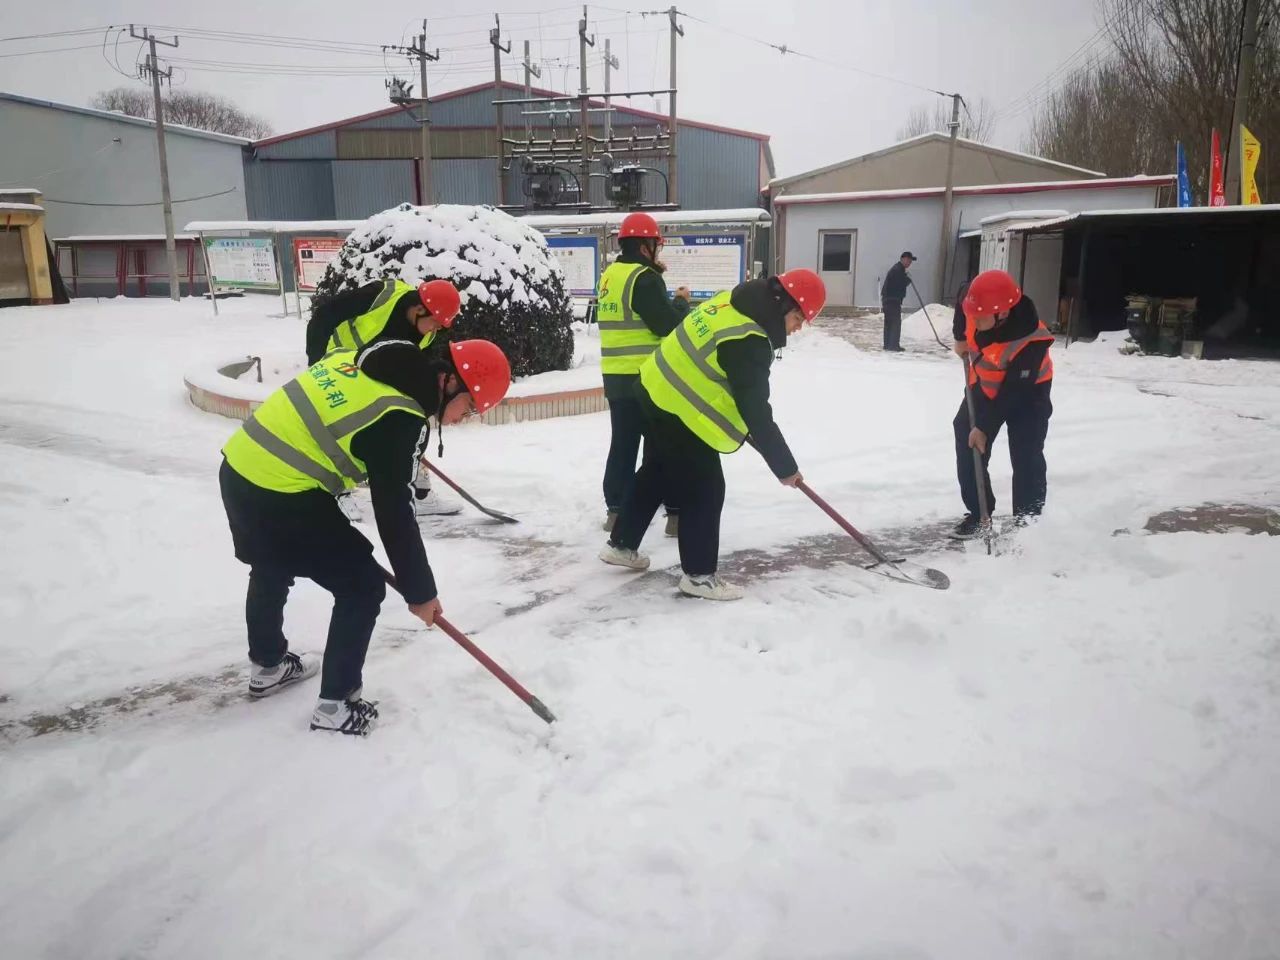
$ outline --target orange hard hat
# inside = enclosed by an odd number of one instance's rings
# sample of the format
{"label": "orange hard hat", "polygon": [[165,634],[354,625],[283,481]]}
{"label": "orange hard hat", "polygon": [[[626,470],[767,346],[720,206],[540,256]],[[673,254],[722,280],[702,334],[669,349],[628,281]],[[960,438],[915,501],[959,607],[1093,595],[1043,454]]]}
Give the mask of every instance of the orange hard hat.
{"label": "orange hard hat", "polygon": [[804,268],[796,268],[780,274],[778,279],[785,291],[803,312],[806,321],[812,321],[820,312],[825,303],[826,297],[825,283],[814,271]]}
{"label": "orange hard hat", "polygon": [[444,327],[450,327],[461,308],[460,293],[450,281],[442,279],[435,279],[421,283],[418,287],[419,298],[432,317]]}
{"label": "orange hard hat", "polygon": [[1007,312],[1022,299],[1022,292],[1013,277],[1005,271],[992,269],[982,272],[972,281],[961,306],[967,318],[985,317]]}
{"label": "orange hard hat", "polygon": [[511,384],[511,374],[509,361],[501,349],[491,341],[478,339],[449,343],[455,369],[470,393],[476,410],[482,413],[500,402],[506,394]]}

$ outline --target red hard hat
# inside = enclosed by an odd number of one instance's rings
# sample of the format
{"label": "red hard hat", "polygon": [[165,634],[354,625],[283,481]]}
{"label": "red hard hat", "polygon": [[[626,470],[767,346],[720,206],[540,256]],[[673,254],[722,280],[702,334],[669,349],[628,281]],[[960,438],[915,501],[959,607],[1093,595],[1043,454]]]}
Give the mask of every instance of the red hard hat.
{"label": "red hard hat", "polygon": [[510,364],[502,350],[491,341],[479,339],[449,343],[455,369],[471,394],[476,410],[482,413],[500,402],[506,394],[511,384]]}
{"label": "red hard hat", "polygon": [[826,301],[825,284],[815,272],[805,268],[796,268],[780,274],[778,279],[786,291],[803,312],[806,321],[812,321],[820,312]]}
{"label": "red hard hat", "polygon": [[434,319],[444,327],[450,327],[454,319],[461,309],[460,293],[450,281],[442,279],[434,279],[420,284],[418,288],[419,298]]}
{"label": "red hard hat", "polygon": [[620,229],[619,238],[629,238],[627,237],[661,239],[661,234],[657,222],[651,215],[641,212],[634,212],[627,215],[622,222]]}
{"label": "red hard hat", "polygon": [[972,281],[962,304],[965,315],[970,318],[984,317],[1007,312],[1022,299],[1022,293],[1013,277],[1005,271],[992,269],[982,272]]}

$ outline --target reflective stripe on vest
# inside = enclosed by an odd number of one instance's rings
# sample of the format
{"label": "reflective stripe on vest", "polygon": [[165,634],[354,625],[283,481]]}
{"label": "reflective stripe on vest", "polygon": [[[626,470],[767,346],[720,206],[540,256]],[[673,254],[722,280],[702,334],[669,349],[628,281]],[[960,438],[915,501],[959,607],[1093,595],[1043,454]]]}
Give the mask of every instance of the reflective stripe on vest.
{"label": "reflective stripe on vest", "polygon": [[336,496],[367,478],[364,464],[352,453],[350,444],[355,434],[387,413],[400,409],[426,419],[426,414],[414,400],[359,371],[354,365],[355,351],[335,351],[272,394],[229,440],[222,450],[232,468],[255,485],[279,492],[299,492],[319,487]]}
{"label": "reflective stripe on vest", "polygon": [[641,383],[658,407],[678,417],[696,436],[720,453],[733,453],[746,441],[748,432],[718,359],[718,348],[722,343],[751,336],[768,337],[763,328],[731,306],[729,292],[724,292],[699,306],[667,337],[640,370]]}
{"label": "reflective stripe on vest", "polygon": [[602,374],[637,374],[644,360],[656,349],[660,339],[645,324],[643,318],[635,313],[632,303],[636,281],[649,267],[644,264],[615,262],[608,267],[602,276],[598,292],[596,313],[601,342]]}
{"label": "reflective stripe on vest", "polygon": [[[970,319],[966,324],[966,336],[970,350],[979,354],[970,366],[969,385],[979,385],[989,400],[996,397],[1006,377],[1009,364],[1031,342],[1053,342],[1054,338],[1043,322],[1038,322],[1036,331],[1014,341],[992,343],[979,350],[976,344],[976,325]],[[1045,383],[1053,378],[1053,367],[1050,355],[1047,350],[1037,373],[1036,383]]]}
{"label": "reflective stripe on vest", "polygon": [[[335,329],[328,344],[328,351],[345,350],[359,351],[382,334],[401,296],[415,291],[415,287],[401,280],[383,280],[383,287],[366,313],[339,324]],[[420,349],[425,349],[435,337],[434,331],[423,336],[418,345]]]}

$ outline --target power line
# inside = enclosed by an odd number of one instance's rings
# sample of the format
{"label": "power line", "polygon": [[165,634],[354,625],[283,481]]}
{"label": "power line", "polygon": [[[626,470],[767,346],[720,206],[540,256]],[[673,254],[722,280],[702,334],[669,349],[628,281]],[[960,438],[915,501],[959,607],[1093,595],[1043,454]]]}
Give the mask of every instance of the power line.
{"label": "power line", "polygon": [[85,28],[37,34],[6,37],[0,37],[0,42],[5,42],[38,39],[44,39],[71,36],[96,34],[104,29],[103,25]]}
{"label": "power line", "polygon": [[14,53],[0,54],[0,59],[7,58],[23,57],[27,56],[97,48],[99,46],[96,42],[91,44],[26,51]]}
{"label": "power line", "polygon": [[[111,207],[115,208],[124,207],[132,208],[161,206],[164,201],[129,203],[110,203],[71,201],[45,197],[45,202],[91,207]],[[233,193],[238,191],[239,187],[232,187],[221,191],[193,197],[170,200],[172,204],[192,202],[213,198]]]}

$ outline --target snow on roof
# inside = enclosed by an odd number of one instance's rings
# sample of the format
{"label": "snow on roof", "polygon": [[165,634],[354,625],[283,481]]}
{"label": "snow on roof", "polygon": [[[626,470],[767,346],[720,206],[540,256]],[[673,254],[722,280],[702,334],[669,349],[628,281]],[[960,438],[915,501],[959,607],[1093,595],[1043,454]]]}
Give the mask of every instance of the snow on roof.
{"label": "snow on roof", "polygon": [[25,195],[29,196],[42,194],[41,190],[36,188],[16,187],[0,187],[0,195],[6,196],[11,195]]}
{"label": "snow on roof", "polygon": [[1059,209],[1057,210],[1011,210],[984,217],[979,220],[980,225],[986,225],[990,223],[995,223],[1007,220],[1024,220],[1029,221],[1054,219],[1069,216],[1069,211]]}
{"label": "snow on roof", "polygon": [[20,203],[0,202],[0,212],[43,212],[44,208],[36,204]]}
{"label": "snow on roof", "polygon": [[184,229],[193,233],[248,232],[267,233],[304,233],[308,232],[329,233],[349,233],[366,222],[362,220],[256,220],[214,221],[196,220],[185,224]]}
{"label": "snow on roof", "polygon": [[[784,185],[894,153],[927,141],[948,141],[949,135],[934,131],[900,141],[886,147],[801,173],[772,179],[768,184],[770,188]],[[957,136],[957,143],[970,148],[1084,174],[1093,178],[1106,178],[1105,173],[1084,168],[1019,151]]]}
{"label": "snow on roof", "polygon": [[1196,215],[1205,216],[1219,216],[1225,214],[1260,214],[1280,212],[1280,204],[1261,204],[1259,205],[1241,205],[1217,207],[1175,207],[1090,210],[1067,214],[1055,219],[1022,224],[1010,227],[1011,230],[1025,230],[1056,226],[1084,219],[1106,219],[1137,217],[1172,217]]}
{"label": "snow on roof", "polygon": [[[154,120],[129,116],[119,111],[107,111],[36,98],[0,91],[0,99],[23,104],[57,110],[142,126],[154,129]],[[246,146],[253,141],[249,139],[166,122],[164,126],[166,134],[173,133],[207,139],[240,146]]]}
{"label": "snow on roof", "polygon": [[[1150,186],[1155,187],[1171,184],[1176,180],[1175,174],[1163,175],[1142,175],[1120,178],[979,185],[956,187],[953,192],[957,196],[997,194],[1010,194],[1065,190],[1079,190]],[[944,187],[930,187],[836,193],[794,194],[775,197],[773,202],[777,205],[812,203],[940,197],[945,193]]]}
{"label": "snow on roof", "polygon": [[[166,238],[164,234],[124,234],[120,235],[76,235],[52,239],[54,243],[102,243],[125,242],[163,242]],[[175,240],[196,240],[195,234],[183,233],[175,233]]]}
{"label": "snow on roof", "polygon": [[[349,233],[364,224],[364,220],[264,221],[193,221],[186,224],[184,230],[198,233],[243,232],[276,233],[299,233],[310,232],[333,233]],[[759,208],[739,208],[735,209],[691,211],[654,211],[650,214],[660,223],[685,224],[718,223],[752,223],[771,220],[769,212]],[[590,226],[618,226],[630,211],[610,211],[601,213],[537,214],[515,217],[521,222],[538,229],[571,228]]]}
{"label": "snow on roof", "polygon": [[[759,208],[737,208],[739,209],[704,210],[648,211],[658,223],[684,224],[699,223],[752,223],[771,219],[769,212]],[[533,214],[520,217],[523,222],[538,228],[594,226],[617,226],[631,211],[609,211],[605,212],[578,214]]]}

